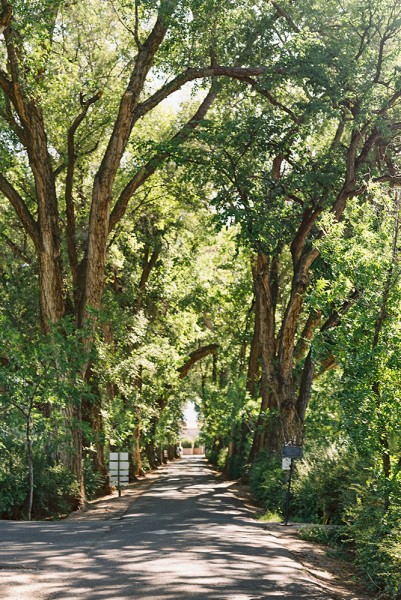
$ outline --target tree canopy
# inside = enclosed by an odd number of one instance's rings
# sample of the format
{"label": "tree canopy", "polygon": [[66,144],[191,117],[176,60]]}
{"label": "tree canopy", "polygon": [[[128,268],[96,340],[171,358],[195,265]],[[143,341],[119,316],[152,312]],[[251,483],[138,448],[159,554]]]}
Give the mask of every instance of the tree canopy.
{"label": "tree canopy", "polygon": [[[229,0],[73,0],[3,0],[0,21],[0,391],[1,516],[17,518],[61,514],[110,489],[107,462],[109,450],[129,450],[131,480],[177,455],[185,403],[190,399],[197,407],[208,457],[221,467],[227,477],[248,477],[256,494],[268,509],[282,511],[280,456],[282,445],[303,445],[306,457],[298,472],[298,510],[302,513],[302,494],[315,494],[313,519],[348,523],[360,561],[372,566],[373,580],[396,598],[400,582],[388,575],[398,561],[400,489],[399,329],[400,319],[399,263],[401,84],[401,8],[396,0],[260,0],[256,2]],[[375,541],[376,557],[363,551],[366,530]],[[334,499],[330,509],[318,502],[327,488]],[[328,464],[334,465],[335,483],[326,474]],[[47,480],[60,490],[56,501]],[[352,492],[348,483],[358,472]],[[324,458],[314,462],[316,448]]]}

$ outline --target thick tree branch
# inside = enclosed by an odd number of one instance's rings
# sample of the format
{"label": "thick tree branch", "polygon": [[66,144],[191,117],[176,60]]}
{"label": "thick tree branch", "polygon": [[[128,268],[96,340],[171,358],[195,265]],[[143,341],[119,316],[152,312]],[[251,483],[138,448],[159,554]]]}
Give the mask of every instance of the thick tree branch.
{"label": "thick tree branch", "polygon": [[173,93],[181,88],[184,84],[197,79],[203,79],[211,77],[227,77],[244,81],[251,77],[259,76],[266,72],[266,67],[247,68],[243,67],[213,66],[196,68],[188,68],[175,78],[166,84],[146,100],[138,105],[134,112],[133,119],[135,122],[154,108],[161,102]]}
{"label": "thick tree branch", "polygon": [[138,295],[136,300],[135,307],[137,313],[142,307],[143,298],[147,283],[151,272],[156,265],[158,259],[160,255],[160,248],[154,248],[149,258],[149,249],[147,246],[145,249],[142,265],[142,271],[138,289]]}
{"label": "thick tree branch", "polygon": [[101,98],[102,92],[99,91],[93,96],[85,100],[81,94],[80,98],[80,102],[83,110],[75,119],[69,129],[67,139],[67,170],[65,186],[65,196],[67,224],[66,230],[68,254],[74,283],[74,288],[77,289],[77,278],[78,260],[75,233],[75,210],[73,196],[73,191],[75,164],[76,159],[75,140],[75,134],[78,128],[84,119],[90,107]]}
{"label": "thick tree branch", "polygon": [[312,207],[305,209],[301,223],[295,236],[291,244],[291,253],[293,261],[293,265],[296,266],[302,255],[305,245],[307,239],[315,223],[323,209],[318,206],[317,208]]}
{"label": "thick tree branch", "polygon": [[170,18],[177,5],[177,0],[162,0],[160,6],[157,20],[151,32],[136,57],[134,67],[126,90],[122,97],[114,127],[93,184],[92,199],[89,222],[89,229],[87,254],[83,263],[85,270],[83,274],[82,285],[83,293],[80,300],[79,321],[84,319],[87,305],[99,308],[103,291],[106,260],[107,239],[110,229],[110,207],[114,181],[134,125],[133,116],[147,76],[153,64],[155,55],[163,40],[168,29]]}
{"label": "thick tree branch", "polygon": [[7,74],[4,70],[0,69],[0,86],[4,93],[8,98],[11,96],[12,92],[12,83],[9,78]]}
{"label": "thick tree branch", "polygon": [[309,344],[317,327],[321,324],[321,315],[320,311],[312,311],[307,320],[305,324],[304,328],[298,341],[295,347],[294,354],[294,360],[297,361],[301,360],[306,354],[308,350],[310,344]]}
{"label": "thick tree branch", "polygon": [[302,124],[302,118],[297,116],[290,108],[279,101],[266,89],[261,86],[257,80],[255,80],[251,77],[244,77],[240,78],[245,82],[252,86],[259,94],[267,98],[272,105],[278,108],[287,114],[288,114],[292,121],[297,124]]}
{"label": "thick tree branch", "polygon": [[268,382],[272,387],[277,376],[274,364],[274,359],[276,355],[276,334],[275,330],[276,324],[275,316],[277,301],[277,294],[278,260],[267,257],[263,252],[259,251],[257,257],[257,263],[252,267],[254,285],[256,296],[256,310],[259,315],[260,344],[263,366]]}
{"label": "thick tree branch", "polygon": [[300,33],[301,30],[299,28],[295,23],[291,16],[290,15],[277,1],[273,0],[271,0],[271,3],[274,7],[279,15],[284,18],[290,26],[296,33]]}
{"label": "thick tree branch", "polygon": [[348,148],[346,160],[346,167],[344,183],[333,205],[333,212],[337,220],[340,219],[344,211],[348,198],[353,194],[355,186],[356,176],[356,159],[359,145],[362,139],[362,133],[360,129],[355,129],[352,131],[350,144]]}
{"label": "thick tree branch", "polygon": [[303,369],[300,383],[299,392],[296,404],[296,410],[299,418],[303,422],[306,410],[309,400],[311,392],[314,377],[315,369],[315,363],[312,358],[312,350],[310,349],[307,355]]}
{"label": "thick tree branch", "polygon": [[304,294],[309,282],[309,271],[311,266],[319,255],[319,251],[314,247],[308,252],[304,253],[297,262],[294,271],[291,294],[285,311],[279,336],[279,345],[278,352],[279,362],[283,377],[292,371],[293,364],[294,342],[298,324],[298,318],[302,308]]}
{"label": "thick tree branch", "polygon": [[133,115],[146,78],[152,66],[155,55],[163,40],[168,29],[169,19],[178,2],[171,0],[165,0],[161,2],[157,20],[147,39],[138,52],[127,88],[121,100],[119,110],[107,148],[95,179],[94,194],[94,202],[98,196],[109,202],[111,190],[119,165],[134,124]]}
{"label": "thick tree branch", "polygon": [[378,60],[377,60],[375,76],[374,75],[373,83],[379,83],[381,78],[382,69],[383,63],[384,51],[385,45],[388,40],[388,36],[383,36],[380,41],[379,45]]}
{"label": "thick tree branch", "polygon": [[0,17],[0,34],[1,34],[5,31],[8,26],[12,16],[12,11],[13,13],[12,7],[9,3],[3,2],[3,8],[2,13]]}
{"label": "thick tree branch", "polygon": [[111,0],[111,4],[115,14],[118,20],[123,27],[132,35],[134,39],[138,49],[142,49],[142,45],[139,40],[138,31],[138,0],[135,1],[135,18],[134,31],[129,27],[120,16],[118,11],[116,8],[113,0]]}
{"label": "thick tree branch", "polygon": [[320,329],[321,333],[327,331],[339,325],[342,317],[346,314],[360,297],[361,295],[361,290],[355,288],[350,294],[338,310],[334,310],[329,316],[323,324]]}
{"label": "thick tree branch", "polygon": [[26,232],[32,240],[38,251],[41,247],[38,225],[30,212],[23,199],[17,191],[7,180],[1,173],[0,175],[0,190],[8,200],[9,200],[18,216]]}
{"label": "thick tree branch", "polygon": [[9,247],[13,253],[15,257],[29,264],[31,263],[31,259],[22,251],[20,247],[5,234],[1,232],[1,237],[6,243]]}
{"label": "thick tree branch", "polygon": [[184,365],[177,369],[179,373],[179,379],[183,379],[194,366],[198,362],[207,356],[216,354],[219,348],[219,344],[210,344],[210,345],[199,348],[188,355],[190,356],[189,360],[184,363]]}
{"label": "thick tree branch", "polygon": [[377,114],[380,116],[384,117],[387,113],[397,102],[397,101],[401,99],[401,90],[397,90],[389,99],[385,105],[379,110],[376,112],[375,110],[375,114]]}
{"label": "thick tree branch", "polygon": [[[127,208],[129,201],[137,190],[157,169],[167,157],[171,156],[171,152],[161,152],[152,157],[135,175],[122,191],[110,215],[110,219],[109,232],[113,229],[123,216]],[[187,123],[171,140],[171,144],[175,146],[181,144],[188,139],[193,130],[197,128],[214,101],[217,95],[217,91],[214,85],[211,89],[193,117]]]}
{"label": "thick tree branch", "polygon": [[26,147],[27,143],[25,131],[21,126],[14,115],[12,106],[10,100],[9,96],[5,94],[4,97],[5,104],[5,108],[4,115],[6,120],[17,136],[23,146]]}
{"label": "thick tree branch", "polygon": [[138,49],[142,49],[142,44],[139,37],[139,17],[138,4],[138,0],[135,0],[135,14],[134,35],[134,39]]}

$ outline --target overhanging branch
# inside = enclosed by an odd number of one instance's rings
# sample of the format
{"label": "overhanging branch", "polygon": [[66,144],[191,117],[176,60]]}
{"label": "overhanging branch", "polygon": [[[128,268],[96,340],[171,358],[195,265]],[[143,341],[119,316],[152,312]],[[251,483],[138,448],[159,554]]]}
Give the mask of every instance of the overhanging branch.
{"label": "overhanging branch", "polygon": [[[128,204],[133,195],[137,190],[152,175],[167,157],[171,156],[171,152],[165,151],[156,154],[141,168],[124,188],[111,213],[109,225],[109,231],[111,231],[121,219],[124,215]],[[192,131],[197,128],[211,106],[216,97],[217,93],[215,86],[212,87],[195,114],[179,132],[173,136],[170,142],[175,145],[181,144],[188,139]]]}
{"label": "overhanging branch", "polygon": [[252,68],[221,66],[216,65],[198,68],[188,68],[172,80],[166,84],[146,100],[138,105],[133,114],[133,122],[135,122],[154,108],[163,100],[179,89],[185,84],[196,79],[203,79],[211,77],[221,77],[225,76],[231,78],[245,81],[249,78],[263,75],[267,69],[266,67],[256,67]]}
{"label": "overhanging branch", "polygon": [[38,226],[23,199],[17,191],[0,172],[0,190],[8,200],[9,200],[17,214],[26,232],[31,238],[37,249],[40,249],[40,239]]}
{"label": "overhanging branch", "polygon": [[219,346],[218,344],[210,344],[210,345],[199,348],[189,354],[189,358],[184,365],[177,369],[179,373],[179,379],[183,379],[194,366],[198,362],[207,356],[216,354],[218,350]]}

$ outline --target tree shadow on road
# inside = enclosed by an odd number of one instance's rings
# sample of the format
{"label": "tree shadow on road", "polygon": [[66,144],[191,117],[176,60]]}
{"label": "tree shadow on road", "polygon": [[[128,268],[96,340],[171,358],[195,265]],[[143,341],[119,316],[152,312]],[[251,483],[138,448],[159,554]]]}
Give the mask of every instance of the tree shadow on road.
{"label": "tree shadow on road", "polygon": [[182,474],[182,465],[168,470],[167,476],[157,481],[150,490],[134,503],[121,519],[107,521],[40,523],[7,523],[0,526],[2,538],[0,564],[9,568],[18,566],[32,570],[41,582],[45,598],[56,600],[75,599],[107,600],[144,599],[162,600],[193,599],[224,600],[250,600],[276,598],[285,598],[289,600],[328,600],[335,597],[310,580],[302,568],[276,538],[262,529],[261,525],[252,519],[252,514],[227,490],[228,484],[219,481],[198,461],[188,461]]}

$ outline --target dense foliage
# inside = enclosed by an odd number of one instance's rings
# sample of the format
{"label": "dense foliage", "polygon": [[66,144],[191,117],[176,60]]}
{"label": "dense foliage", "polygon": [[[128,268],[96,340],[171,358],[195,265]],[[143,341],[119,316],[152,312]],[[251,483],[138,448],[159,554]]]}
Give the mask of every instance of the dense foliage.
{"label": "dense foliage", "polygon": [[302,520],[338,526],[373,588],[400,598],[401,474],[400,344],[400,249],[401,8],[396,0],[263,1],[207,0],[3,1],[0,22],[0,517],[5,518],[44,518],[65,513],[110,490],[107,462],[109,450],[128,450],[131,480],[177,456],[185,404],[194,401],[202,426],[201,439],[209,458],[229,477],[248,479],[257,499],[271,513],[282,515],[285,489],[280,457],[282,445],[302,445],[305,452],[294,473],[292,515]]}

